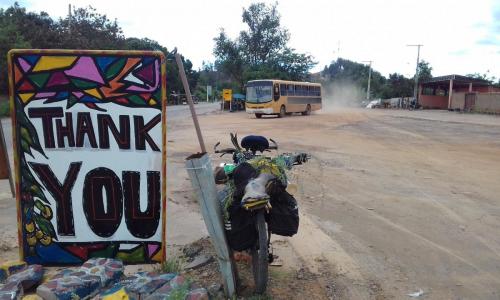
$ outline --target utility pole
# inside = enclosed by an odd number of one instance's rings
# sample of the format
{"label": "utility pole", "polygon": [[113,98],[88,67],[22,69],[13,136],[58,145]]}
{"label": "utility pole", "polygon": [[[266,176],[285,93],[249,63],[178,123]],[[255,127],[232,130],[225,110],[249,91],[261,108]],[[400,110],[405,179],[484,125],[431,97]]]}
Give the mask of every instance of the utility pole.
{"label": "utility pole", "polygon": [[414,96],[415,102],[415,107],[416,107],[418,103],[418,98],[417,100],[418,94],[418,83],[419,67],[419,63],[420,47],[424,46],[421,44],[414,44],[412,45],[407,45],[407,47],[417,47],[417,60],[415,76],[414,93],[413,98]]}
{"label": "utility pole", "polygon": [[68,30],[70,36],[71,34],[71,25],[72,17],[71,4],[69,4],[69,8],[68,21]]}
{"label": "utility pole", "polygon": [[371,75],[371,66],[373,61],[361,61],[364,62],[368,62],[369,64],[369,72],[367,89],[367,93],[366,100],[370,100],[370,91]]}

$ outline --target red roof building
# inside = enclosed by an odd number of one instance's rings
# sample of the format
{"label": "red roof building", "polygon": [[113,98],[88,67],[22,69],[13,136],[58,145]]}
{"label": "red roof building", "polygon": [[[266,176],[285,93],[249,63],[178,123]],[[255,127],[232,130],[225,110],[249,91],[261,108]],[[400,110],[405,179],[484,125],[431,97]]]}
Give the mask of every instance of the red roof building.
{"label": "red roof building", "polygon": [[[465,103],[465,98],[467,94],[484,94],[482,93],[493,94],[498,93],[499,99],[499,111],[500,109],[500,88],[492,85],[488,81],[480,79],[457,75],[449,75],[447,76],[434,77],[424,81],[419,84],[419,93],[418,102],[423,108],[438,109],[457,109],[466,110]],[[464,101],[460,101],[462,97],[454,97],[454,94],[464,97]],[[459,103],[464,102],[461,108]]]}

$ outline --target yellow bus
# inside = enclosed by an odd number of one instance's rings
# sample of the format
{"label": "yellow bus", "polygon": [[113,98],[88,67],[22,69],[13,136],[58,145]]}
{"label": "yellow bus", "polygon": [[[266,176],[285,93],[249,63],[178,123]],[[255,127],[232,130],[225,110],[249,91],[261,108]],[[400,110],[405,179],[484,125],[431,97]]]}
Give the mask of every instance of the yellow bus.
{"label": "yellow bus", "polygon": [[297,113],[301,113],[304,115],[309,115],[313,111],[321,109],[322,105],[322,97],[321,84],[316,83],[276,80],[254,80],[248,82],[246,86],[246,110],[248,114],[255,114],[256,118],[260,118],[264,115],[276,115],[283,118],[286,114]]}

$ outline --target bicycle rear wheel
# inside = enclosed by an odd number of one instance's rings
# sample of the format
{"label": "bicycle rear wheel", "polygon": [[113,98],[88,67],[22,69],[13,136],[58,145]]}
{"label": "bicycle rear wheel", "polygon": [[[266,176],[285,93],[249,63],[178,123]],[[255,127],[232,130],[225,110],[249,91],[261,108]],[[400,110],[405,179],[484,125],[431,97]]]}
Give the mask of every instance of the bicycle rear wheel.
{"label": "bicycle rear wheel", "polygon": [[266,222],[265,221],[264,210],[259,210],[256,215],[256,225],[258,233],[258,244],[252,248],[252,263],[253,271],[256,293],[261,294],[265,292],[267,287],[268,275],[268,264],[269,260],[268,255],[268,238]]}

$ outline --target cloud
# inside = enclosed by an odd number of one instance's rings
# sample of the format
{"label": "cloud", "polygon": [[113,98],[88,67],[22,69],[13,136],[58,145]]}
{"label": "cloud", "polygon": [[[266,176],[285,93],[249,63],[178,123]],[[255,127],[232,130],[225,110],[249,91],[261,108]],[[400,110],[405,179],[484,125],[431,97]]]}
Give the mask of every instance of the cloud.
{"label": "cloud", "polygon": [[458,50],[449,52],[450,55],[461,56],[469,54],[469,51],[466,49],[460,49]]}
{"label": "cloud", "polygon": [[479,45],[488,46],[500,46],[500,40],[498,37],[492,36],[487,36],[477,41],[478,46]]}
{"label": "cloud", "polygon": [[488,46],[500,46],[500,4],[494,4],[491,10],[492,18],[490,22],[485,23],[481,22],[476,24],[477,27],[483,29],[485,32],[481,38],[476,41],[477,45]]}

